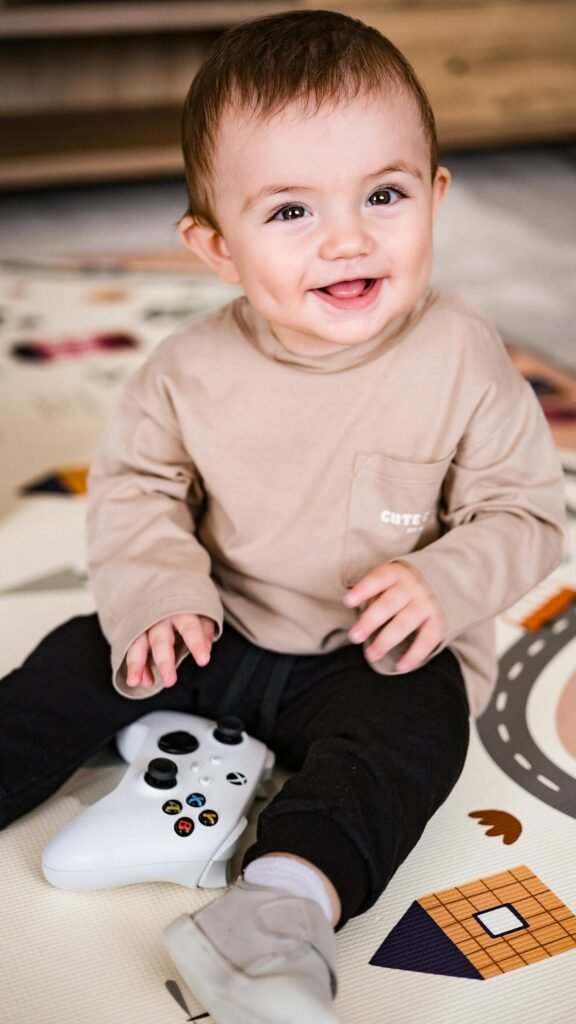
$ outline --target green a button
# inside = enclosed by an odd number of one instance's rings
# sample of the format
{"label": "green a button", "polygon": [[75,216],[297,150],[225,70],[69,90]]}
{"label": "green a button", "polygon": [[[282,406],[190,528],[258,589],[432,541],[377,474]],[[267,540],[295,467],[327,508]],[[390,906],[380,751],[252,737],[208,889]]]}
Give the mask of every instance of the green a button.
{"label": "green a button", "polygon": [[179,814],[182,810],[182,804],[178,801],[174,799],[170,799],[163,804],[162,809],[166,814],[173,815]]}

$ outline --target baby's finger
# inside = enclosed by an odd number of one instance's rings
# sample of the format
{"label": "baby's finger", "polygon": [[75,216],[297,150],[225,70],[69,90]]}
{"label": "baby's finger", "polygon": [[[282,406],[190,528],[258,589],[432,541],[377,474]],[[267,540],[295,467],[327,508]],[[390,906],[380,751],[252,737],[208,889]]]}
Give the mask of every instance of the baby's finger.
{"label": "baby's finger", "polygon": [[148,636],[154,662],[160,674],[164,687],[171,687],[177,682],[174,646],[174,632],[170,620],[163,620],[152,627],[148,632]]}
{"label": "baby's finger", "polygon": [[151,688],[154,684],[155,680],[154,674],[149,664],[147,663],[144,668],[142,680],[142,685],[147,688]]}
{"label": "baby's finger", "polygon": [[215,624],[214,620],[201,616],[199,617],[202,628],[209,650],[211,649],[214,638],[215,630]]}
{"label": "baby's finger", "polygon": [[428,658],[443,640],[443,633],[439,625],[433,620],[427,620],[420,629],[414,641],[406,653],[397,663],[396,668],[402,672],[408,672],[414,670]]}
{"label": "baby's finger", "polygon": [[365,650],[365,655],[368,661],[378,661],[385,655],[419,628],[425,620],[423,609],[413,602],[396,616],[382,629],[378,632],[373,640]]}
{"label": "baby's finger", "polygon": [[364,577],[353,587],[345,593],[343,600],[348,607],[356,607],[376,596],[395,584],[400,578],[404,567],[396,563],[384,563],[373,570]]}
{"label": "baby's finger", "polygon": [[176,628],[182,637],[188,649],[199,666],[204,666],[210,661],[211,645],[211,639],[207,636],[202,622],[197,615],[179,615],[173,617],[173,621]]}
{"label": "baby's finger", "polygon": [[146,634],[143,634],[134,641],[129,648],[126,657],[126,685],[129,687],[136,687],[142,684],[144,677],[149,649],[149,644]]}
{"label": "baby's finger", "polygon": [[411,602],[412,598],[399,584],[392,587],[369,604],[349,632],[349,638],[354,643],[362,643],[367,639],[379,628],[389,621]]}

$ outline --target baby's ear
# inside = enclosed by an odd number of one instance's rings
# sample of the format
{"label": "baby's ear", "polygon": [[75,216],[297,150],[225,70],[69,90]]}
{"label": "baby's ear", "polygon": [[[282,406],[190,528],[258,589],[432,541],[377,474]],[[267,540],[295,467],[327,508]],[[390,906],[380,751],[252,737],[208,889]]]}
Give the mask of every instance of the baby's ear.
{"label": "baby's ear", "polygon": [[197,255],[203,262],[216,271],[222,281],[228,284],[237,284],[241,282],[233,260],[223,237],[212,227],[202,223],[189,216],[185,216],[179,223],[179,232],[185,246]]}
{"label": "baby's ear", "polygon": [[449,190],[451,182],[451,176],[450,171],[446,168],[441,166],[437,169],[433,183],[432,189],[433,195],[433,212],[436,213],[437,209]]}

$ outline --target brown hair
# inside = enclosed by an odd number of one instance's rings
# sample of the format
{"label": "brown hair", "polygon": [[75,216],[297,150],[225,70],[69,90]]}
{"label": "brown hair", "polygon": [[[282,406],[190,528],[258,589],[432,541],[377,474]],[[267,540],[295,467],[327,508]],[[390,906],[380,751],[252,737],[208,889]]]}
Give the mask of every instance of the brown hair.
{"label": "brown hair", "polygon": [[429,101],[413,69],[401,52],[377,30],[343,14],[322,10],[288,12],[245,22],[224,33],[211,48],[190,87],[182,113],[182,141],[188,191],[188,215],[220,231],[212,207],[209,187],[219,125],[225,111],[239,109],[265,121],[292,102],[301,102],[304,108],[316,112],[325,101],[349,101],[358,95],[377,92],[384,86],[401,88],[414,97],[418,107],[424,131],[430,144],[432,177],[436,174],[438,159],[435,120]]}

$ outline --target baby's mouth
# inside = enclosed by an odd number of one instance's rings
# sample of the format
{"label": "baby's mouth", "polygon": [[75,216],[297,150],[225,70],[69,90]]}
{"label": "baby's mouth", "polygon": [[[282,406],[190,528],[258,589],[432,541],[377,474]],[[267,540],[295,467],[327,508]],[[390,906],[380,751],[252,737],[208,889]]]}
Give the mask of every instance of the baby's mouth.
{"label": "baby's mouth", "polygon": [[353,299],[365,294],[374,286],[375,279],[362,278],[358,279],[342,281],[317,289],[338,299]]}
{"label": "baby's mouth", "polygon": [[362,278],[350,280],[343,280],[326,286],[313,289],[313,292],[322,303],[336,310],[360,313],[363,310],[367,310],[376,304],[384,281],[382,277],[376,278]]}

